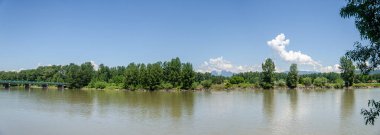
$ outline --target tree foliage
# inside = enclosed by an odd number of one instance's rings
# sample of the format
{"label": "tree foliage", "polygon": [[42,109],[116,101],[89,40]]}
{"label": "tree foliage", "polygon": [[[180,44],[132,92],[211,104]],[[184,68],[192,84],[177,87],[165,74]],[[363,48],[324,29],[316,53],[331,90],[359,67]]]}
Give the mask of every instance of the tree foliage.
{"label": "tree foliage", "polygon": [[341,71],[341,77],[344,81],[344,85],[347,87],[352,86],[354,81],[355,71],[355,67],[352,62],[352,61],[345,57],[341,57],[340,60],[340,67],[339,67]]}
{"label": "tree foliage", "polygon": [[380,62],[380,0],[347,0],[347,3],[345,7],[341,8],[340,14],[343,18],[347,18],[354,17],[355,19],[355,24],[360,33],[362,39],[370,40],[370,45],[363,45],[357,41],[355,44],[355,49],[347,52],[346,55],[350,57],[353,60],[357,62],[357,66],[362,72],[366,74],[370,71],[379,66]]}
{"label": "tree foliage", "polygon": [[314,86],[319,87],[321,87],[326,86],[326,85],[328,81],[328,79],[324,77],[316,77],[318,78],[314,79],[314,83],[313,81]]}
{"label": "tree foliage", "polygon": [[303,84],[308,87],[312,85],[313,84],[312,79],[313,78],[308,77],[304,77],[306,78],[302,78],[302,84]]}
{"label": "tree foliage", "polygon": [[181,71],[181,76],[182,88],[185,89],[190,89],[193,83],[194,83],[195,77],[195,73],[193,69],[193,67],[191,63],[187,63],[183,64]]}
{"label": "tree foliage", "polygon": [[291,64],[289,73],[288,73],[286,81],[286,85],[290,88],[293,89],[297,87],[299,78],[298,73],[298,71],[297,64]]}
{"label": "tree foliage", "polygon": [[240,76],[234,76],[236,75],[232,76],[230,80],[228,81],[232,84],[239,84],[244,82],[244,78]]}
{"label": "tree foliage", "polygon": [[271,60],[273,59],[268,58],[262,65],[262,71],[261,84],[260,84],[262,88],[266,89],[270,89],[274,87],[274,77],[275,65],[273,61]]}
{"label": "tree foliage", "polygon": [[379,115],[380,111],[380,101],[370,100],[368,102],[368,107],[371,107],[367,110],[368,109],[363,109],[361,110],[361,114],[363,115],[365,120],[365,124],[367,125],[369,124],[374,125],[375,120],[375,118],[376,120]]}

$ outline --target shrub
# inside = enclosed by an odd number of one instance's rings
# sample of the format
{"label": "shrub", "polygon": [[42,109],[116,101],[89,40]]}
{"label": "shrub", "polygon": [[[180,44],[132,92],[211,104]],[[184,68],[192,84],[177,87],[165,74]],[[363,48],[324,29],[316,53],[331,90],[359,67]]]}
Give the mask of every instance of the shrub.
{"label": "shrub", "polygon": [[160,86],[162,89],[172,89],[173,87],[174,86],[170,83],[161,83]]}
{"label": "shrub", "polygon": [[102,81],[99,81],[94,83],[94,88],[99,89],[103,89],[107,87],[107,83]]}
{"label": "shrub", "polygon": [[314,79],[314,85],[317,87],[321,87],[326,86],[326,84],[328,81],[328,79],[324,77],[316,77],[318,78]]}
{"label": "shrub", "polygon": [[338,78],[338,79],[335,80],[334,88],[343,88],[345,83],[343,79]]}
{"label": "shrub", "polygon": [[232,76],[229,82],[232,84],[239,84],[244,82],[244,78],[240,76]]}
{"label": "shrub", "polygon": [[230,88],[232,84],[228,81],[226,81],[224,87],[226,89]]}
{"label": "shrub", "polygon": [[194,82],[193,84],[192,82],[191,89],[194,90],[198,89],[199,83],[198,82]]}
{"label": "shrub", "polygon": [[205,80],[201,82],[201,85],[204,87],[202,88],[209,89],[211,87],[212,83],[212,81],[210,80]]}
{"label": "shrub", "polygon": [[281,79],[276,82],[279,87],[285,87],[286,85],[286,81],[283,79]]}
{"label": "shrub", "polygon": [[308,87],[312,85],[312,79],[309,77],[304,77],[306,78],[302,78],[302,81],[301,79],[303,86],[304,84],[307,88]]}
{"label": "shrub", "polygon": [[238,85],[238,87],[245,88],[251,88],[252,87],[253,89],[254,85],[255,84],[246,83],[242,83]]}

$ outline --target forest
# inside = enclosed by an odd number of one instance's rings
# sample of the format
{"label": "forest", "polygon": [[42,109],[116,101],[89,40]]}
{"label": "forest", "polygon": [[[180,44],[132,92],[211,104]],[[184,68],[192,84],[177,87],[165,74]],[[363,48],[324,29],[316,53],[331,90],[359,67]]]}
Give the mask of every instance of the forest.
{"label": "forest", "polygon": [[[147,90],[170,89],[195,90],[206,89],[214,89],[219,90],[223,89],[246,88],[262,88],[266,89],[287,87],[292,88],[300,87],[305,88],[323,87],[326,88],[343,88],[345,85],[345,80],[342,73],[337,73],[333,72],[327,73],[315,73],[298,75],[297,64],[292,64],[288,72],[275,72],[274,68],[274,64],[271,59],[267,59],[262,66],[264,71],[260,72],[249,72],[237,73],[229,77],[207,73],[195,72],[191,63],[184,63],[177,57],[168,61],[144,64],[145,63],[130,63],[127,67],[123,66],[109,67],[101,63],[96,71],[90,61],[79,65],[73,63],[66,65],[61,65],[41,66],[35,69],[16,71],[0,71],[0,80],[22,80],[33,81],[56,82],[63,82],[67,83],[67,88],[72,89],[90,88],[97,89],[123,89],[134,90],[143,89]],[[362,74],[356,71],[352,78],[352,82],[349,86],[359,87],[372,86],[378,86],[377,82],[380,82],[380,74]]]}

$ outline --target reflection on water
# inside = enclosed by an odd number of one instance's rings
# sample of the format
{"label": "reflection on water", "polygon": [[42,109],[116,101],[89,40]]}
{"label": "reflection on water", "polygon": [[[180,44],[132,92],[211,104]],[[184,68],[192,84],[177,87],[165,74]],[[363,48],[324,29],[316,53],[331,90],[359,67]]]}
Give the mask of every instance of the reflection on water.
{"label": "reflection on water", "polygon": [[354,90],[347,89],[349,90],[343,90],[342,96],[341,99],[341,116],[344,117],[349,117],[353,115],[354,111],[355,107],[354,109],[355,99],[355,95]]}
{"label": "reflection on water", "polygon": [[287,93],[290,103],[290,107],[291,111],[290,113],[293,115],[296,115],[297,111],[298,94],[298,91],[296,90],[288,90]]}
{"label": "reflection on water", "polygon": [[305,134],[329,135],[342,134],[380,134],[379,124],[372,126],[365,126],[359,110],[366,106],[367,99],[380,98],[380,89],[350,90],[255,90],[220,92],[207,91],[201,92],[152,92],[72,90],[43,90],[37,89],[21,90],[9,89],[0,91],[0,135],[15,134],[19,135],[36,134],[42,135],[57,134],[135,134],[153,134],[157,135],[176,134],[218,134],[286,134],[290,135]]}
{"label": "reflection on water", "polygon": [[270,121],[272,117],[273,119],[273,113],[275,112],[274,107],[275,106],[274,101],[274,91],[272,90],[264,90],[263,93],[263,109],[265,118],[268,118]]}

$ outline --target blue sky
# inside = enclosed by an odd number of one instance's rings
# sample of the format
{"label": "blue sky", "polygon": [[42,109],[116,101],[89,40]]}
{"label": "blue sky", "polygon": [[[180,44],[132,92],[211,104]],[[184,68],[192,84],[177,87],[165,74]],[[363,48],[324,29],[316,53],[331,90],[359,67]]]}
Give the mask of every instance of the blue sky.
{"label": "blue sky", "polygon": [[146,0],[11,0],[0,0],[0,60],[1,64],[0,70],[13,70],[34,68],[38,65],[81,63],[87,61],[93,61],[98,64],[103,63],[110,66],[125,65],[131,62],[151,62],[168,60],[174,57],[180,57],[182,61],[193,63],[195,68],[201,70],[217,70],[226,68],[232,71],[252,69],[256,69],[268,57],[273,58],[279,70],[287,70],[290,64],[297,61],[287,60],[267,43],[282,33],[291,41],[286,46],[285,52],[294,51],[310,57],[321,66],[321,69],[309,64],[300,63],[300,70],[320,70],[325,67],[338,64],[340,57],[348,50],[353,48],[353,43],[360,40],[359,34],[356,30],[353,19],[344,19],[339,16],[339,9],[345,5],[346,1],[342,0],[248,0]]}

